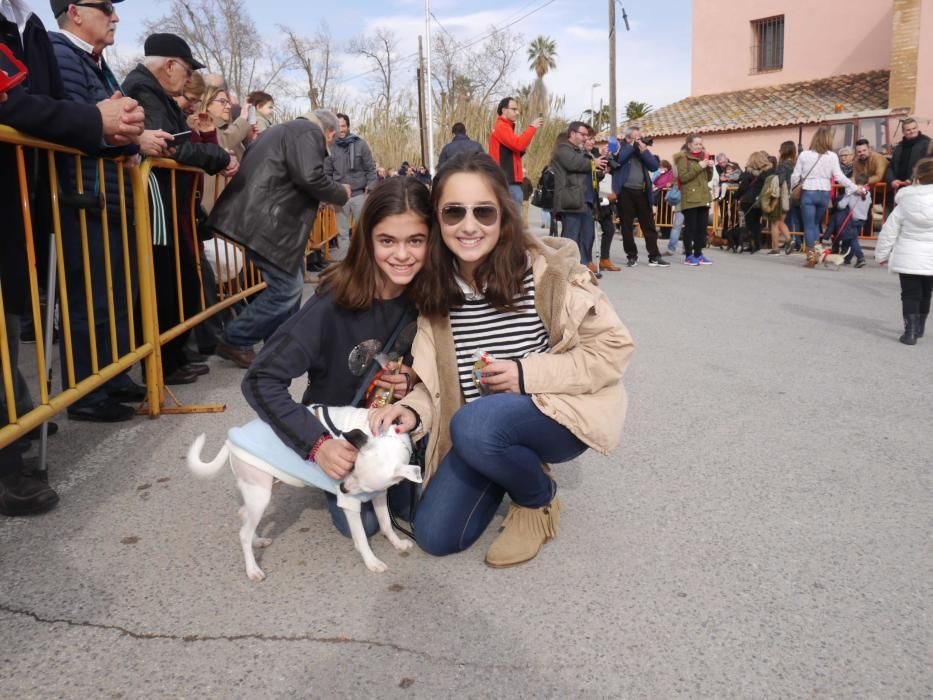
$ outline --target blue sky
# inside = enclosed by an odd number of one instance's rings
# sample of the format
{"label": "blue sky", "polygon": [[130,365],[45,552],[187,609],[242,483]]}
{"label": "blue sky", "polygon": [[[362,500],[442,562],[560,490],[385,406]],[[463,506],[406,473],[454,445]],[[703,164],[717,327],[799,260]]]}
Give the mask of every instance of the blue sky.
{"label": "blue sky", "polygon": [[[512,84],[531,82],[533,76],[523,55],[528,41],[542,33],[557,40],[558,67],[544,79],[551,91],[565,96],[568,117],[590,107],[591,93],[598,108],[600,100],[608,102],[608,75],[607,0],[471,0],[432,0],[432,13],[460,43],[485,34],[491,25],[500,27],[540,7],[537,11],[509,28],[524,34],[525,44],[516,48],[520,53]],[[623,2],[632,30],[626,33],[617,3],[617,86],[620,106],[632,98],[659,107],[687,96],[690,88],[690,0],[627,0]],[[322,18],[327,21],[335,39],[341,46],[354,35],[381,25],[394,29],[401,39],[399,50],[403,56],[417,51],[417,35],[424,33],[424,0],[339,0],[329,3],[292,0],[245,0],[246,6],[265,38],[275,40],[281,23],[311,36]],[[115,48],[123,54],[141,53],[143,21],[161,16],[167,11],[167,0],[127,0],[117,5],[121,20]],[[344,77],[355,75],[367,69],[354,56],[340,56]],[[29,0],[49,28],[55,27],[47,1]],[[362,96],[367,86],[363,79],[345,84],[351,96]]]}

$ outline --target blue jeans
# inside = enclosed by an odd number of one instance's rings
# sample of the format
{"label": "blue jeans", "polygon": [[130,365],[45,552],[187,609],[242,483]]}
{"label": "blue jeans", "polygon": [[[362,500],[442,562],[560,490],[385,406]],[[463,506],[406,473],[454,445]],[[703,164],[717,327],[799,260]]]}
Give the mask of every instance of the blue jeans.
{"label": "blue jeans", "polygon": [[683,213],[679,211],[675,211],[668,243],[668,251],[673,254],[676,253],[677,246],[684,223],[684,217]]}
{"label": "blue jeans", "polygon": [[[389,509],[403,520],[410,522],[411,518],[411,509],[410,494],[413,487],[410,482],[404,481],[399,484],[388,489],[387,494]],[[327,506],[333,524],[336,530],[344,536],[350,538],[351,534],[345,513],[337,504],[337,498],[335,494],[326,491]],[[367,537],[371,537],[379,531],[379,525],[372,502],[362,503],[361,518]]]}
{"label": "blue jeans", "polygon": [[262,272],[267,286],[236,318],[226,325],[223,342],[240,349],[252,349],[258,342],[266,340],[279,326],[299,309],[303,292],[304,276],[301,264],[295,272],[287,273],[259,255],[252,253],[250,259]]}
{"label": "blue jeans", "polygon": [[586,451],[586,445],[564,427],[538,410],[529,395],[497,394],[476,400],[462,407],[453,417],[450,424],[452,448],[425,489],[414,517],[414,525],[417,543],[426,553],[441,556],[465,550],[480,537],[494,516],[503,496],[507,493],[515,504],[537,509],[552,502],[555,484],[542,468],[542,462],[552,463],[569,461]]}
{"label": "blue jeans", "polygon": [[801,195],[801,212],[807,248],[813,248],[820,234],[820,224],[825,216],[826,211],[829,205],[830,195],[829,191],[811,190],[804,190]]}
{"label": "blue jeans", "polygon": [[583,212],[561,213],[562,228],[561,237],[571,239],[577,243],[582,264],[589,264],[592,260],[592,248],[595,236],[594,222],[592,214],[588,210]]}

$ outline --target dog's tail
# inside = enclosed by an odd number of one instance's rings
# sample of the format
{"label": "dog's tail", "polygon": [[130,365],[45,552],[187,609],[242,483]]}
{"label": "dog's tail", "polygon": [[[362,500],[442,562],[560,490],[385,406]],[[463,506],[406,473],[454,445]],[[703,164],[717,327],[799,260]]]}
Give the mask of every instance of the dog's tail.
{"label": "dog's tail", "polygon": [[202,462],[200,456],[201,451],[206,440],[206,435],[202,433],[197,437],[187,453],[187,463],[190,470],[197,476],[201,478],[206,478],[212,476],[218,472],[228,459],[229,451],[226,442],[216,457],[210,462]]}

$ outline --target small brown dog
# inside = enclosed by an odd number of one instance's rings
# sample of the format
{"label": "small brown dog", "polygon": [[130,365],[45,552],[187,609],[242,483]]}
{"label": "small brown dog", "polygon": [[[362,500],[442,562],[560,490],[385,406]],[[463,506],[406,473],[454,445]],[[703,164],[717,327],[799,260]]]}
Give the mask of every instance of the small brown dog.
{"label": "small brown dog", "polygon": [[844,263],[845,257],[840,254],[832,253],[831,249],[825,247],[818,243],[814,248],[819,261],[827,269],[831,264],[837,272],[843,263]]}

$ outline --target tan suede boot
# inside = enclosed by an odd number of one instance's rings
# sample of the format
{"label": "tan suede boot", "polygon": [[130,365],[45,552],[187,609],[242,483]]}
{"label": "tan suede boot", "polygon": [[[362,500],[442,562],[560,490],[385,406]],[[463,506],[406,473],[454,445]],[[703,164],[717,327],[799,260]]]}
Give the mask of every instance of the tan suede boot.
{"label": "tan suede boot", "polygon": [[485,558],[487,565],[494,568],[506,568],[526,562],[534,558],[547,541],[557,536],[560,520],[561,509],[559,500],[556,496],[548,506],[535,509],[525,508],[512,503],[503,522],[501,531],[490,547]]}

